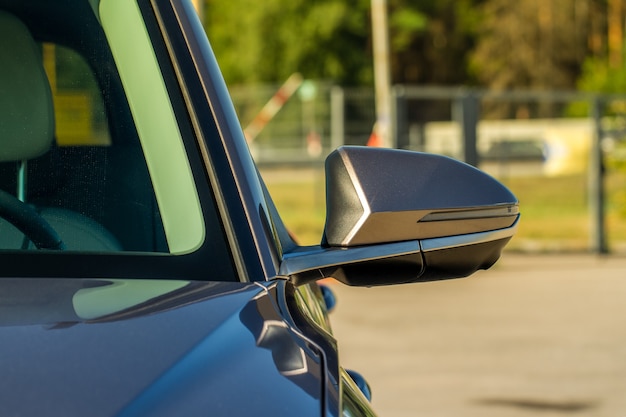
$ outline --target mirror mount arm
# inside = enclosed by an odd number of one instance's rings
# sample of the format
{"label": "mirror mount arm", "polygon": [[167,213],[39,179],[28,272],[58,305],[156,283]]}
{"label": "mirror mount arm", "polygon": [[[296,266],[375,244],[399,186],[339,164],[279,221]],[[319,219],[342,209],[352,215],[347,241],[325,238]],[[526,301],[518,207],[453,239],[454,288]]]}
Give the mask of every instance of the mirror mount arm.
{"label": "mirror mount arm", "polygon": [[[284,255],[279,271],[280,276],[288,278],[297,286],[321,279],[332,277],[348,285],[371,286],[411,282],[423,282],[443,279],[464,277],[470,275],[479,269],[487,269],[497,260],[503,248],[514,234],[518,224],[518,219],[510,227],[484,232],[374,245],[351,247],[330,247],[314,246],[300,247]],[[471,247],[478,249],[472,256],[466,256]],[[466,252],[465,256],[460,255],[459,251]]]}
{"label": "mirror mount arm", "polygon": [[279,276],[288,277],[296,286],[321,279],[333,277],[338,278],[337,275],[341,269],[348,266],[402,257],[418,255],[421,260],[421,248],[418,240],[399,242],[367,246],[349,247],[334,247],[312,246],[300,247],[284,255],[279,271]]}

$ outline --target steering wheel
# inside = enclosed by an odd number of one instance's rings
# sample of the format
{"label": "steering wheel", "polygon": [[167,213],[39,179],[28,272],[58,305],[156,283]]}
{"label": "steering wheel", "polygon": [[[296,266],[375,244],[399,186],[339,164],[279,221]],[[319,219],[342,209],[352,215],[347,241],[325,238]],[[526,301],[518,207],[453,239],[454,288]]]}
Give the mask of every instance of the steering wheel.
{"label": "steering wheel", "polygon": [[38,249],[61,250],[65,250],[65,245],[59,235],[49,223],[31,206],[21,201],[12,195],[0,189],[0,216],[9,222],[25,235]]}

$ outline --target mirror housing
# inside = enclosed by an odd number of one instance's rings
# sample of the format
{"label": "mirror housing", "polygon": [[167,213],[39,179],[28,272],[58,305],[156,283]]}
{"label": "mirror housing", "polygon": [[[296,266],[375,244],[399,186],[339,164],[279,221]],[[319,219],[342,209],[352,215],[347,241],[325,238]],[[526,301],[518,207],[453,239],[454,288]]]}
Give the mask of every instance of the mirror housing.
{"label": "mirror housing", "polygon": [[479,269],[489,268],[499,257],[502,249],[514,234],[519,216],[518,200],[505,186],[487,174],[469,165],[445,156],[394,149],[349,146],[340,148],[330,154],[326,161],[327,215],[321,246],[298,248],[284,256],[280,273],[299,283],[331,276],[347,284],[368,286],[410,282],[427,281],[468,276]]}

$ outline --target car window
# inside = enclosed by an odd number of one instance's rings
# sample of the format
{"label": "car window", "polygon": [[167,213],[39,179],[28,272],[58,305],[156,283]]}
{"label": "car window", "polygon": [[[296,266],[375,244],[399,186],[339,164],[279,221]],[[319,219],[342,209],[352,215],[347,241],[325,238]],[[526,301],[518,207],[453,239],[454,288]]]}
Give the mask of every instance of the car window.
{"label": "car window", "polygon": [[[213,208],[202,206],[180,126],[181,121],[176,116],[168,88],[140,9],[136,2],[121,0],[89,0],[72,2],[48,0],[14,1],[0,0],[0,139],[0,251],[38,253],[37,249],[60,249],[67,254],[191,254],[206,245],[225,245],[223,237],[214,235],[221,230]],[[223,256],[226,248],[215,252]]]}
{"label": "car window", "polygon": [[41,42],[43,66],[50,85],[53,100],[55,124],[55,140],[57,146],[111,146],[111,141],[104,102],[96,79],[88,64],[80,54],[73,50],[64,46],[48,42]]}
{"label": "car window", "polygon": [[112,0],[101,2],[100,16],[123,82],[135,120],[142,146],[155,188],[155,194],[162,212],[163,224],[171,247],[174,252],[182,252],[191,250],[201,243],[204,232],[203,223],[194,183],[180,133],[162,76],[137,4],[133,2]]}

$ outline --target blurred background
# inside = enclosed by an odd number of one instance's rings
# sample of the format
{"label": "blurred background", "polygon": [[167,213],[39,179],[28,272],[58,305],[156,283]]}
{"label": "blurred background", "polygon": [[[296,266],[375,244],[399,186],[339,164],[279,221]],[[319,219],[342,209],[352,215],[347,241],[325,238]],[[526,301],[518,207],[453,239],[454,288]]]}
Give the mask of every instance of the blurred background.
{"label": "blurred background", "polygon": [[[289,226],[304,244],[319,243],[324,215],[323,174],[319,173],[326,155],[340,144],[373,144],[445,154],[485,169],[510,187],[522,203],[523,223],[508,249],[526,251],[582,251],[626,253],[626,53],[624,47],[626,4],[623,0],[423,0],[340,0],[306,1],[266,0],[261,7],[253,0],[196,1],[254,154]],[[372,10],[384,13],[381,24]],[[382,32],[383,47],[374,48]],[[376,124],[379,131],[380,141],[376,142]]]}
{"label": "blurred background", "polygon": [[445,154],[479,167],[505,183],[519,198],[522,216],[518,231],[496,267],[469,280],[370,290],[334,286],[340,300],[333,318],[344,362],[363,371],[374,387],[374,404],[382,415],[467,415],[626,416],[626,302],[626,261],[626,97],[625,0],[268,0],[197,0],[196,4],[230,90],[251,150],[287,225],[303,244],[319,244],[324,223],[325,207],[323,163],[326,154],[342,144],[386,146]]}

